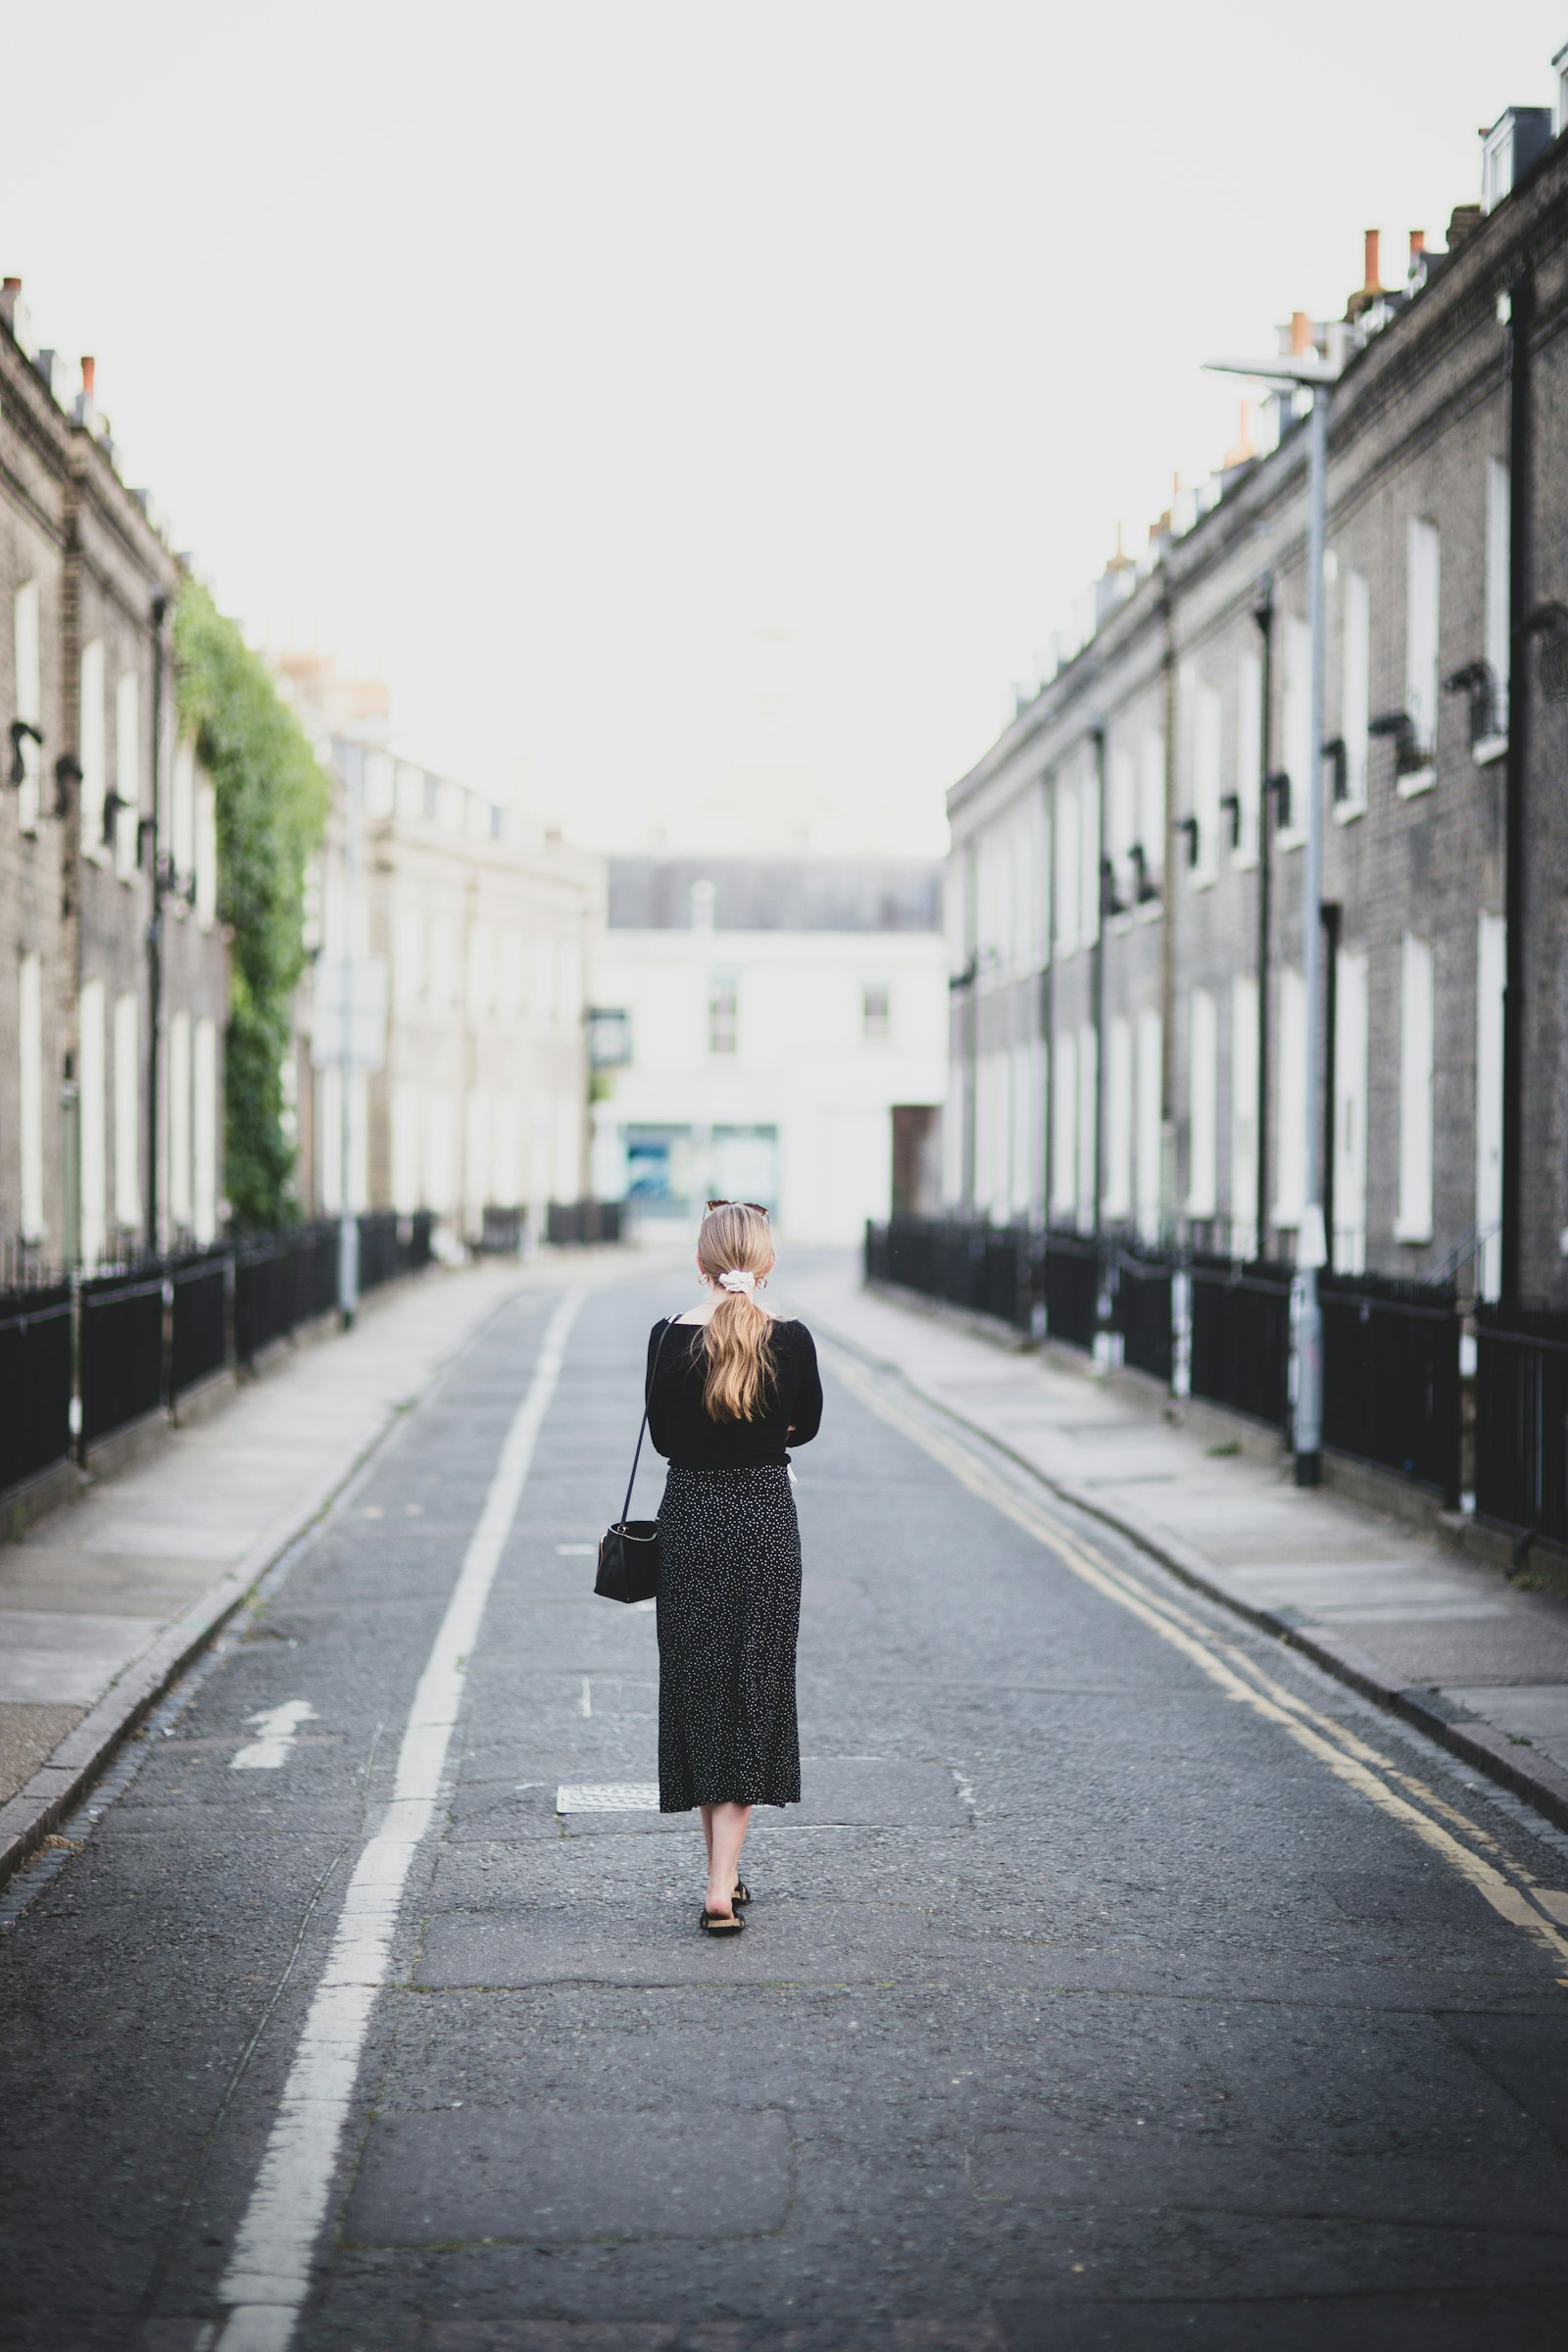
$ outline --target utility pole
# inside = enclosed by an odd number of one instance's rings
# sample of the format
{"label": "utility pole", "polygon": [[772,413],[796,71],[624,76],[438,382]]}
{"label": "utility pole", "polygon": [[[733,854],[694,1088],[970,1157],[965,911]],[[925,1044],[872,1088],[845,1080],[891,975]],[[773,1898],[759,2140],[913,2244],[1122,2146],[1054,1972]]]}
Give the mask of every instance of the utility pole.
{"label": "utility pole", "polygon": [[[1317,1274],[1327,1258],[1321,1192],[1321,1130],[1318,1112],[1319,1066],[1322,1056],[1321,953],[1323,694],[1325,617],[1323,584],[1326,526],[1326,456],[1330,394],[1337,371],[1313,350],[1265,361],[1226,361],[1207,364],[1211,370],[1313,392],[1307,427],[1307,600],[1310,646],[1307,775],[1291,781],[1304,812],[1305,832],[1302,872],[1302,944],[1305,1013],[1303,1186],[1294,1286],[1295,1417],[1295,1483],[1305,1488],[1320,1484],[1322,1467],[1322,1330]],[[1266,789],[1259,824],[1267,823]]]}
{"label": "utility pole", "polygon": [[345,1329],[354,1325],[359,1296],[359,1229],[352,1195],[353,1157],[353,1084],[355,1069],[355,1013],[359,965],[357,951],[361,843],[360,839],[364,754],[361,743],[351,740],[345,746],[344,909],[344,951],[341,990],[339,1070],[340,1074],[339,1167],[340,1205],[338,1286],[340,1318]]}

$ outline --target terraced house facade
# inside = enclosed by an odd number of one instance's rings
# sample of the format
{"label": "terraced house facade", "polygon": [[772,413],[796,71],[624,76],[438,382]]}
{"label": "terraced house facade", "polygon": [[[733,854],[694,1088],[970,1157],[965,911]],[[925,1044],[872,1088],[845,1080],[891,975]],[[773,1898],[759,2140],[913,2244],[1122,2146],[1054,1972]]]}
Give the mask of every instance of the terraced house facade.
{"label": "terraced house facade", "polygon": [[227,956],[217,918],[217,840],[213,794],[176,727],[170,637],[180,569],[140,495],[123,486],[113,441],[96,405],[92,361],[69,390],[58,355],[35,349],[15,278],[0,293],[0,1274],[108,1263],[143,1248],[213,1238],[221,1212],[221,1044],[227,1000]]}
{"label": "terraced house facade", "polygon": [[[1560,110],[1513,109],[1485,140],[1483,202],[1456,210],[1441,254],[1414,236],[1402,283],[1382,287],[1376,238],[1343,321],[1293,320],[1281,342],[1335,368],[1328,437],[1324,763],[1309,771],[1305,432],[1286,402],[1276,447],[1238,459],[1157,529],[1142,565],[1117,559],[1097,589],[1097,626],[950,796],[949,918],[954,1079],[944,1147],[948,1202],[983,1214],[1290,1260],[1299,1248],[1308,1116],[1319,1122],[1328,1255],[1338,1271],[1474,1280],[1478,1294],[1568,1302],[1568,148]],[[1308,793],[1324,796],[1322,1053],[1308,1089],[1301,867]]]}

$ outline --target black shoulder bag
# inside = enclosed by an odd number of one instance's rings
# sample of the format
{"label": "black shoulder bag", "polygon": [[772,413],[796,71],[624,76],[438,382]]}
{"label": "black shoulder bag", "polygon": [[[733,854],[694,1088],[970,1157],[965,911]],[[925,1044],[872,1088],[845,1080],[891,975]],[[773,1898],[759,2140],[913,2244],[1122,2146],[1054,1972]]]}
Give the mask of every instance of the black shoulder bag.
{"label": "black shoulder bag", "polygon": [[600,1541],[595,1594],[630,1604],[657,1596],[659,1568],[659,1521],[631,1521],[627,1517],[649,1415],[653,1387],[664,1342],[675,1319],[668,1318],[661,1335],[649,1374],[644,1410],[620,1522],[613,1523]]}

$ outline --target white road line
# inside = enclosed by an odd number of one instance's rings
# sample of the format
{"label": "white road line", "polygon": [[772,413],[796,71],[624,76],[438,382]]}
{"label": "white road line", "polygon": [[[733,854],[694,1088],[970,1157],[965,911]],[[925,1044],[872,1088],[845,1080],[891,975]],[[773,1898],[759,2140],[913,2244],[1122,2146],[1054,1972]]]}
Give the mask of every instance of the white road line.
{"label": "white road line", "polygon": [[580,1712],[585,1719],[592,1716],[591,1677],[583,1676],[581,1682],[581,1690],[579,1702]]}
{"label": "white road line", "polygon": [[217,2352],[288,2352],[308,2289],[314,2249],[326,2214],[335,2166],[373,2003],[386,1975],[403,1887],[417,1846],[431,1825],[482,1615],[524,1487],[540,1429],[560,1375],[565,1342],[585,1293],[566,1293],[550,1318],[528,1392],[510,1426],[485,1501],[406,1721],[392,1797],[377,1830],[366,1840],[346,1892],[327,1964],[310,2008],[220,2295],[229,2310]]}
{"label": "white road line", "polygon": [[285,1763],[303,1723],[317,1719],[315,1709],[305,1699],[295,1699],[254,1714],[247,1719],[259,1736],[255,1740],[240,1747],[230,1759],[230,1768],[238,1770],[278,1769]]}

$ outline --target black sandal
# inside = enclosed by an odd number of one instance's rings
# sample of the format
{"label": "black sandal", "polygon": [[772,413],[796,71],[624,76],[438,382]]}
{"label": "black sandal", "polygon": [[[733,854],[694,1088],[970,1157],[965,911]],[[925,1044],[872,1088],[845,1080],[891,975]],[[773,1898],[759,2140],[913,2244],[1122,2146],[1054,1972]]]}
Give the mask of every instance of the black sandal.
{"label": "black sandal", "polygon": [[732,1896],[732,1905],[737,1910],[742,1909],[752,1901],[751,1891],[744,1882],[738,1879]]}
{"label": "black sandal", "polygon": [[743,1931],[746,1923],[740,1915],[733,1911],[729,1914],[710,1912],[706,1906],[699,1913],[699,1927],[707,1935],[721,1936],[736,1935]]}

